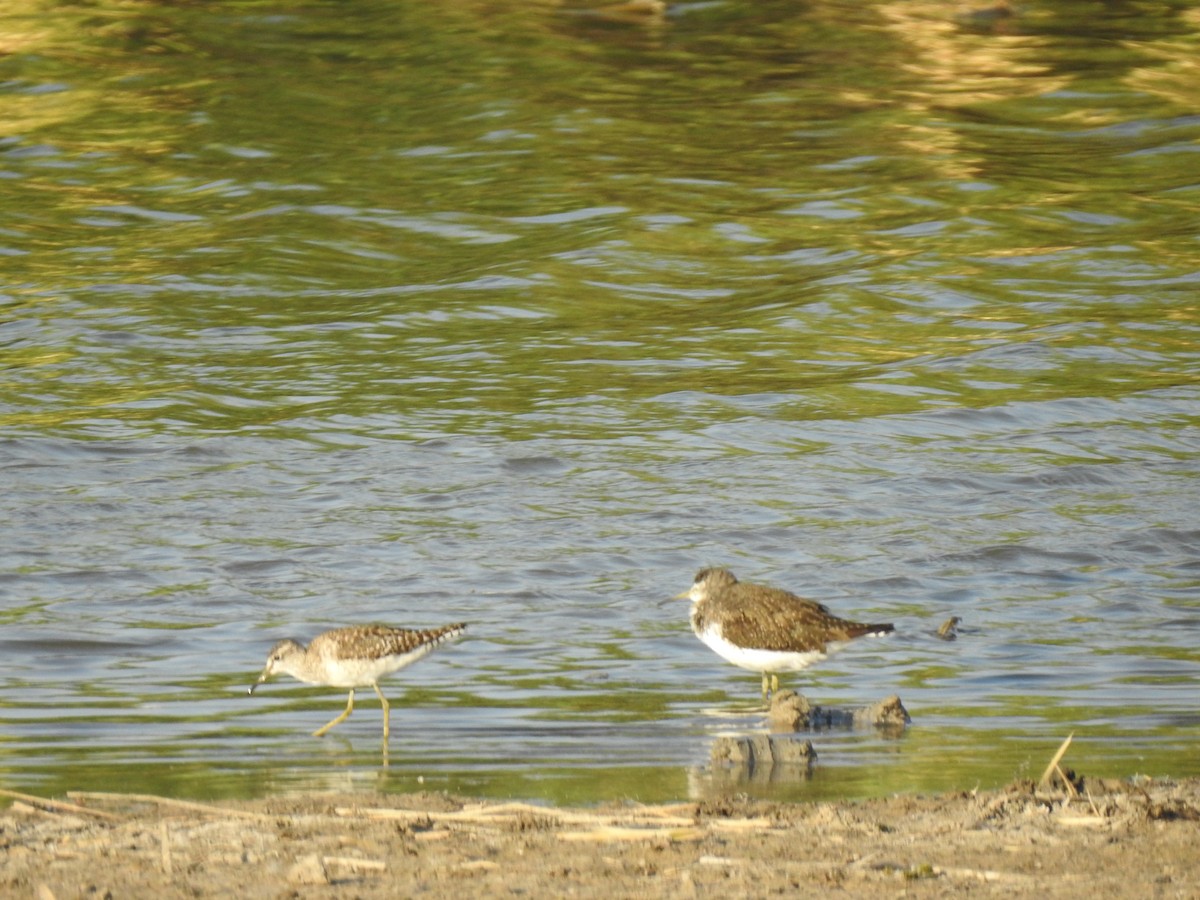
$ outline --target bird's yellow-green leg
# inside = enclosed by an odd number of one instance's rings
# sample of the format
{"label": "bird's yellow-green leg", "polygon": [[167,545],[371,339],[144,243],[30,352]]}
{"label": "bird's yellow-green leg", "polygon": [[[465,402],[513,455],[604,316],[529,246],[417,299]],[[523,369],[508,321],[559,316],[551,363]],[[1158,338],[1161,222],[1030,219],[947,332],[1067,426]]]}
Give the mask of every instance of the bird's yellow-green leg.
{"label": "bird's yellow-green leg", "polygon": [[383,736],[385,741],[388,739],[390,731],[390,707],[388,701],[382,693],[377,684],[372,684],[373,687],[381,702],[383,711]]}
{"label": "bird's yellow-green leg", "polygon": [[778,692],[779,686],[778,675],[774,673],[768,674],[765,670],[762,674],[762,696],[764,700]]}
{"label": "bird's yellow-green leg", "polygon": [[320,737],[332,728],[346,719],[352,713],[354,704],[354,690],[350,690],[348,702],[346,709],[331,721],[313,733],[313,736]]}

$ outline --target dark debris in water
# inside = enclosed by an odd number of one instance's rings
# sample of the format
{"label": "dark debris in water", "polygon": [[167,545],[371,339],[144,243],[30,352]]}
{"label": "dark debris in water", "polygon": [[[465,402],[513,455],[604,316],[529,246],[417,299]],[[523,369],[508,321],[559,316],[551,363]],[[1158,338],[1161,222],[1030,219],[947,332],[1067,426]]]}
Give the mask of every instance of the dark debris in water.
{"label": "dark debris in water", "polygon": [[939,638],[943,640],[950,641],[956,640],[958,635],[957,631],[957,627],[962,621],[960,617],[956,616],[950,616],[938,629],[936,633]]}

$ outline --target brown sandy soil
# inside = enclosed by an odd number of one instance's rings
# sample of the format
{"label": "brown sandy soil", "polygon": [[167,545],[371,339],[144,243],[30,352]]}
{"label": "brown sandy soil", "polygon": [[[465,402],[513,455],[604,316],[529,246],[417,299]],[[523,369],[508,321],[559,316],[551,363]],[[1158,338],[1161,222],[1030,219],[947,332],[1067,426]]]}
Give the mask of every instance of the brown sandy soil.
{"label": "brown sandy soil", "polygon": [[0,814],[0,896],[48,898],[105,897],[487,897],[752,897],[787,894],[845,897],[912,896],[1200,898],[1200,779],[1181,782],[1077,782],[1078,796],[1021,783],[996,792],[894,797],[858,802],[782,804],[736,799],[655,807],[619,805],[584,810],[467,800],[440,795],[312,795],[209,805],[134,795],[73,794],[62,800],[43,801],[6,792],[13,804]]}

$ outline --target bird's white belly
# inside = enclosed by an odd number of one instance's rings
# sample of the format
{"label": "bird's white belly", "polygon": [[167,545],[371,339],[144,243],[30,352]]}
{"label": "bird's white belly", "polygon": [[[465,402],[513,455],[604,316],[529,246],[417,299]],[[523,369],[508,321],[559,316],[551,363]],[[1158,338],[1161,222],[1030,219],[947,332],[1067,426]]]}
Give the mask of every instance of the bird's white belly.
{"label": "bird's white belly", "polygon": [[324,678],[316,683],[325,684],[329,686],[347,688],[366,687],[378,682],[382,678],[405,667],[429,654],[435,648],[431,643],[418,647],[406,654],[398,654],[375,658],[360,658],[324,659]]}
{"label": "bird's white belly", "polygon": [[725,639],[717,628],[711,627],[697,634],[701,640],[716,653],[736,666],[758,672],[796,671],[807,667],[825,658],[827,654],[822,651],[780,651],[746,648],[741,647]]}

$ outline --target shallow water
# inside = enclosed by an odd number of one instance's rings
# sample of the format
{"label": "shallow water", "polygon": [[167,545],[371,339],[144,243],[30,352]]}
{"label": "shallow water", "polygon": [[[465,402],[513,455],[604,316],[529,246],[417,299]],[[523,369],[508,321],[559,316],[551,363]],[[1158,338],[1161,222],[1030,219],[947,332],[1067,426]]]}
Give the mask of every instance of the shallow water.
{"label": "shallow water", "polygon": [[[13,47],[0,60],[0,209],[0,524],[0,759],[8,785],[47,792],[100,787],[211,797],[326,786],[431,787],[583,803],[616,796],[659,801],[731,789],[795,798],[993,785],[1040,771],[1068,732],[1076,735],[1066,763],[1087,774],[1198,775],[1200,624],[1198,313],[1197,14],[1189,8],[1021,6],[1016,17],[948,14],[941,5],[684,3],[659,20],[620,22],[560,4],[358,4],[207,4],[203,10],[94,6],[46,18],[33,2],[0,14]],[[894,637],[861,643],[786,682],[823,705],[857,705],[898,692],[914,719],[904,736],[838,731],[810,735],[820,757],[814,773],[704,771],[713,737],[763,730],[756,675],[728,666],[692,637],[678,594],[707,563],[807,594],[849,617],[897,624]],[[387,768],[381,766],[378,702],[367,691],[350,719],[321,742],[307,735],[341,709],[345,696],[282,679],[246,697],[273,640],[361,621],[426,626],[469,620],[470,635],[388,682],[393,732]],[[964,620],[954,643],[933,634],[951,614]]]}

